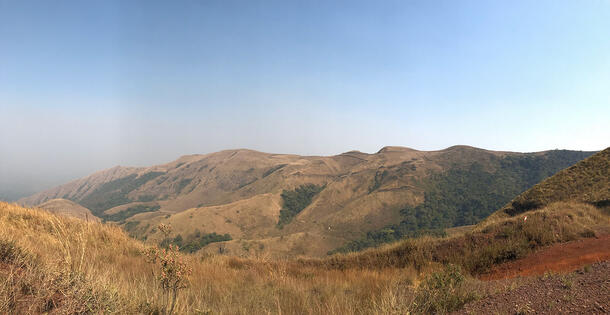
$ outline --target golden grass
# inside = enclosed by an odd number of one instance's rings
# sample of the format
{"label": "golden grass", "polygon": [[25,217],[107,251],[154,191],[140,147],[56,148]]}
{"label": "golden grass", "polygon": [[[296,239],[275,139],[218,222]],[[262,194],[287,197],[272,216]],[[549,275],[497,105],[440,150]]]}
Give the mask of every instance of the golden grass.
{"label": "golden grass", "polygon": [[[179,293],[176,308],[176,314],[403,314],[413,311],[413,301],[418,292],[416,287],[422,277],[446,264],[453,263],[470,272],[481,257],[487,259],[505,251],[512,242],[527,249],[586,236],[597,227],[610,225],[607,217],[592,206],[580,204],[556,204],[527,214],[529,225],[524,225],[521,217],[501,219],[474,227],[473,231],[443,239],[423,238],[350,255],[339,255],[324,259],[294,260],[272,260],[264,257],[249,259],[212,255],[183,255],[184,260],[193,271],[188,280],[188,287]],[[153,314],[162,309],[162,295],[153,265],[147,263],[142,252],[148,245],[130,238],[119,227],[54,215],[47,212],[0,202],[0,309],[0,313],[83,313]],[[521,241],[528,238],[534,245]],[[500,244],[496,249],[489,244]]]}
{"label": "golden grass", "polygon": [[[39,313],[46,308],[57,313],[68,313],[83,309],[83,305],[89,303],[86,309],[94,313],[110,311],[120,313],[153,313],[160,309],[161,293],[151,265],[146,262],[141,252],[147,245],[130,238],[118,227],[96,223],[87,223],[80,220],[0,202],[0,241],[13,243],[30,256],[27,260],[37,264],[36,268],[23,269],[13,266],[11,273],[0,269],[0,281],[8,291],[13,285],[9,278],[19,274],[25,284],[27,277],[47,278],[46,290],[36,289],[36,293],[19,295],[23,303],[0,305],[0,313],[20,311]],[[417,275],[412,268],[390,268],[382,270],[333,270],[299,266],[289,261],[273,261],[262,259],[243,259],[220,256],[204,256],[184,255],[185,259],[193,270],[189,280],[189,287],[181,292],[177,301],[176,314],[381,314],[404,313],[410,302],[408,293]],[[60,286],[57,279],[81,279],[78,286],[71,280]],[[74,291],[59,298],[55,294]],[[5,291],[0,296],[10,296]],[[83,298],[84,291],[90,292]],[[76,287],[70,288],[70,282]]]}

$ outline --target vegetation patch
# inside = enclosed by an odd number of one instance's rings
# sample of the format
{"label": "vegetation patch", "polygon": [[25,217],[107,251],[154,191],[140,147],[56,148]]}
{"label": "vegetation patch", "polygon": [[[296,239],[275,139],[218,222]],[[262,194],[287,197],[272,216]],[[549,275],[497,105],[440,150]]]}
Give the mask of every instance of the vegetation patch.
{"label": "vegetation patch", "polygon": [[192,182],[193,179],[191,178],[187,178],[189,179],[184,179],[180,180],[180,181],[176,187],[176,193],[179,194],[180,194],[183,189]]}
{"label": "vegetation patch", "polygon": [[382,170],[378,170],[375,175],[373,182],[369,188],[369,194],[376,190],[382,185],[384,178],[386,178],[388,175],[388,171],[386,170],[380,171]]}
{"label": "vegetation patch", "polygon": [[477,299],[477,295],[469,289],[466,283],[467,279],[458,265],[446,265],[443,271],[433,273],[427,277],[417,288],[416,295],[411,308],[412,312],[416,314],[444,314],[459,310],[467,303]]}
{"label": "vegetation patch", "polygon": [[229,241],[233,238],[228,234],[218,234],[214,232],[210,233],[202,233],[199,231],[197,231],[185,238],[184,238],[179,234],[172,238],[166,238],[161,242],[160,247],[168,248],[170,245],[174,245],[178,247],[180,251],[189,253],[193,253],[197,251],[211,243],[218,242]]}
{"label": "vegetation patch", "polygon": [[395,242],[407,238],[413,238],[425,236],[443,237],[447,235],[443,229],[429,230],[413,230],[404,221],[397,225],[394,225],[378,230],[367,232],[366,236],[357,240],[351,241],[340,247],[330,251],[326,254],[331,255],[338,253],[356,252],[371,247],[377,247],[383,244]]}
{"label": "vegetation patch", "polygon": [[264,178],[270,175],[276,171],[281,169],[287,165],[288,164],[279,164],[281,165],[277,165],[270,168],[263,173],[262,178]]}
{"label": "vegetation patch", "polygon": [[304,209],[309,206],[316,195],[323,190],[325,186],[321,186],[312,184],[306,184],[298,187],[296,189],[291,191],[287,190],[283,190],[281,196],[283,200],[283,206],[280,212],[278,227],[281,228],[286,224],[290,223],[293,218]]}
{"label": "vegetation patch", "polygon": [[149,181],[166,173],[160,172],[149,172],[138,177],[135,173],[131,175],[108,182],[102,185],[93,192],[85,197],[81,200],[73,200],[91,210],[93,214],[99,217],[103,216],[103,212],[111,208],[131,202],[127,195]]}
{"label": "vegetation patch", "polygon": [[112,214],[107,215],[107,214],[103,215],[102,218],[105,221],[113,221],[115,222],[122,221],[135,215],[139,213],[150,212],[154,212],[159,210],[161,206],[157,205],[148,206],[146,205],[135,205],[137,206],[130,207],[125,210]]}

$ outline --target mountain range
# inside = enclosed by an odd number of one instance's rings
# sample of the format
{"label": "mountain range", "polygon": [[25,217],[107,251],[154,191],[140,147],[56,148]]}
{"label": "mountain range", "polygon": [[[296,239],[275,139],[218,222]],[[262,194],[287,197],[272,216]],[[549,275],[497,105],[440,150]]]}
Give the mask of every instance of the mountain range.
{"label": "mountain range", "polygon": [[[305,156],[265,153],[249,150],[228,150],[210,154],[184,156],[170,163],[148,167],[114,167],[19,200],[22,205],[37,206],[55,199],[65,199],[90,210],[92,215],[120,225],[136,238],[158,242],[173,243],[189,251],[221,252],[234,255],[311,256],[324,256],[330,251],[352,251],[424,233],[442,234],[445,229],[477,223],[535,184],[593,154],[589,152],[558,150],[528,153],[490,151],[466,146],[455,146],[440,151],[420,151],[403,147],[385,147],[374,154],[352,151],[333,156]],[[160,223],[171,225],[174,231],[168,239],[155,228]]]}

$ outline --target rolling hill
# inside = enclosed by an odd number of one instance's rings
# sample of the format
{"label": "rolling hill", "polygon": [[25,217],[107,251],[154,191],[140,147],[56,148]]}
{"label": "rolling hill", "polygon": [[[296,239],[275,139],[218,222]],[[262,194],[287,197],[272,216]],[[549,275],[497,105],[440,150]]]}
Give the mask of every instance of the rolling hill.
{"label": "rolling hill", "polygon": [[37,206],[37,207],[48,211],[57,214],[75,217],[86,221],[91,220],[96,222],[101,220],[92,214],[90,210],[72,201],[64,199],[52,199],[41,204]]}
{"label": "rolling hill", "polygon": [[[560,150],[531,153],[498,152],[463,146],[455,146],[439,151],[419,151],[402,147],[386,147],[373,154],[352,151],[328,157],[271,154],[248,150],[230,150],[204,155],[188,155],[166,164],[149,167],[115,167],[20,200],[23,205],[32,206],[57,198],[68,199],[90,209],[95,216],[121,224],[132,235],[141,239],[162,240],[163,236],[154,228],[161,222],[174,227],[170,242],[191,248],[236,255],[269,254],[276,256],[323,256],[329,251],[347,245],[347,250],[355,250],[410,236],[478,222],[539,181],[587,157],[593,153]],[[222,239],[215,236],[228,234],[229,238]],[[354,247],[352,241],[360,242]]]}

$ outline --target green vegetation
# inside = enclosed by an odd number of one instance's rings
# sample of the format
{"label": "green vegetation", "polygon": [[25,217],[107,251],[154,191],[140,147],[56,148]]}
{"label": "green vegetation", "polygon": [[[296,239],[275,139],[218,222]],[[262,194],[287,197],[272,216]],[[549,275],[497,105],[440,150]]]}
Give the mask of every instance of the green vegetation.
{"label": "green vegetation", "polygon": [[206,234],[197,231],[185,239],[179,234],[172,238],[166,238],[161,242],[160,246],[166,248],[171,245],[174,245],[178,247],[180,251],[184,252],[193,253],[206,246],[211,243],[218,242],[229,241],[233,238],[228,234],[221,235],[214,232]]}
{"label": "green vegetation", "polygon": [[141,202],[150,202],[155,200],[155,196],[153,195],[142,195],[138,197],[138,201]]}
{"label": "green vegetation", "polygon": [[139,213],[147,212],[151,212],[158,211],[161,207],[158,205],[154,205],[150,206],[144,205],[135,205],[137,206],[130,207],[125,210],[112,214],[105,214],[100,217],[105,221],[113,221],[115,222],[122,221]]}
{"label": "green vegetation", "polygon": [[464,276],[460,267],[455,265],[448,264],[443,271],[433,273],[426,278],[420,285],[417,290],[415,298],[413,302],[412,309],[413,313],[418,314],[444,314],[459,310],[463,306],[467,303],[476,299],[477,297],[466,284],[466,277]]}
{"label": "green vegetation", "polygon": [[371,193],[376,190],[380,187],[384,179],[384,178],[388,176],[388,171],[386,170],[380,171],[382,170],[378,170],[375,175],[373,183],[369,188],[369,193]]}
{"label": "green vegetation", "polygon": [[[535,156],[511,156],[491,159],[491,167],[486,168],[481,164],[476,162],[464,167],[455,166],[444,172],[431,175],[423,184],[427,189],[424,195],[424,202],[414,207],[406,207],[401,211],[402,219],[399,224],[387,226],[379,230],[368,232],[363,238],[349,242],[341,247],[329,252],[329,254],[356,251],[409,237],[415,237],[427,234],[442,235],[442,230],[451,227],[475,224],[506,204],[517,195],[545,178],[591,154],[587,152],[579,152],[560,150],[549,152],[545,155]],[[369,192],[373,191],[379,187],[384,178],[388,176],[387,171],[378,171]],[[528,205],[527,210],[535,208],[539,205]]]}
{"label": "green vegetation", "polygon": [[446,234],[443,229],[427,230],[422,229],[418,230],[413,230],[410,225],[403,221],[400,224],[387,227],[380,230],[368,231],[365,237],[347,243],[343,246],[330,251],[326,254],[331,255],[338,253],[342,253],[355,252],[367,248],[380,246],[380,245],[397,241],[407,238],[414,238],[424,236],[444,237]]}
{"label": "green vegetation", "polygon": [[316,195],[323,190],[325,186],[320,186],[312,184],[306,184],[298,187],[294,191],[283,190],[281,196],[283,200],[283,206],[280,212],[278,227],[281,228],[286,224],[287,224],[299,213],[308,206],[309,206]]}
{"label": "green vegetation", "polygon": [[117,206],[131,202],[127,195],[147,182],[165,173],[161,172],[149,172],[138,177],[136,174],[134,174],[108,182],[102,185],[93,192],[85,197],[81,200],[72,200],[82,205],[91,210],[94,215],[101,217],[104,211]]}
{"label": "green vegetation", "polygon": [[262,178],[264,178],[270,175],[276,171],[280,169],[281,169],[287,165],[288,164],[282,164],[274,166],[267,170],[263,173]]}
{"label": "green vegetation", "polygon": [[191,178],[187,178],[189,179],[182,179],[178,184],[176,188],[176,193],[180,194],[180,193],[185,187],[191,183],[193,179]]}

